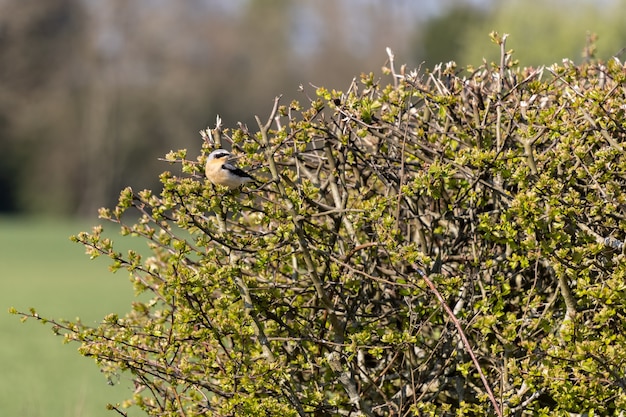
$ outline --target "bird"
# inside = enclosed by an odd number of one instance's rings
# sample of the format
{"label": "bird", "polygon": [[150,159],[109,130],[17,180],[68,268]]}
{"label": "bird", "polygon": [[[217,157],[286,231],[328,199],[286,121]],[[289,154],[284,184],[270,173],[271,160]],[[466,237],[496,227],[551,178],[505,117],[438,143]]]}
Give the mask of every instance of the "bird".
{"label": "bird", "polygon": [[205,174],[209,181],[215,185],[224,186],[232,190],[237,188],[246,183],[252,182],[256,182],[256,179],[243,170],[229,163],[228,160],[231,156],[230,152],[224,149],[217,149],[210,153],[207,160],[205,170]]}

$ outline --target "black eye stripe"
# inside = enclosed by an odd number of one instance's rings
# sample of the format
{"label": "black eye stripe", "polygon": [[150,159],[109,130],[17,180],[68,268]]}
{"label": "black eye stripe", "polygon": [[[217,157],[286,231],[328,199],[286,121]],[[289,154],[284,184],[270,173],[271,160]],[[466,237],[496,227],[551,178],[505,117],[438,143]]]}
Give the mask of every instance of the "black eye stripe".
{"label": "black eye stripe", "polygon": [[213,159],[219,159],[227,157],[228,157],[231,155],[227,152],[218,152],[213,154]]}

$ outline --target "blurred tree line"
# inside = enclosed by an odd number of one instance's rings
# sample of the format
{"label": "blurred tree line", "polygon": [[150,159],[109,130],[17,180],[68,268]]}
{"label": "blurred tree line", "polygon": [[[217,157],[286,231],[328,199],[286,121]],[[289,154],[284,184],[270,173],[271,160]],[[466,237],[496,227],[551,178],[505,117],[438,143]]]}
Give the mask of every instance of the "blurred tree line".
{"label": "blurred tree line", "polygon": [[97,207],[113,205],[119,190],[128,184],[137,189],[158,187],[153,181],[164,166],[157,159],[171,149],[200,149],[197,132],[221,116],[227,125],[252,123],[254,114],[266,114],[275,95],[305,100],[298,86],[316,85],[344,90],[359,72],[378,71],[385,62],[385,46],[391,46],[399,61],[424,70],[442,61],[456,60],[460,65],[477,64],[498,52],[489,46],[488,31],[510,32],[510,45],[525,65],[549,64],[564,57],[578,58],[585,45],[587,32],[599,34],[599,57],[615,55],[626,42],[626,31],[622,24],[625,1],[511,1],[507,2],[450,0],[443,2],[399,0],[380,2],[369,0],[316,1],[260,0],[190,0],[171,2],[152,0],[27,0],[0,0],[0,212],[94,216]]}

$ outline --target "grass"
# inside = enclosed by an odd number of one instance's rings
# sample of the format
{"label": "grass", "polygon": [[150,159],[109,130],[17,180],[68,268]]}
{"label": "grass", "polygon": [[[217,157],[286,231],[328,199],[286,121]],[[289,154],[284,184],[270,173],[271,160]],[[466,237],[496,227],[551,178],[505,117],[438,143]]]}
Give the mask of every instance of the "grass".
{"label": "grass", "polygon": [[[50,328],[31,320],[21,324],[19,317],[8,313],[11,305],[22,312],[33,306],[42,317],[73,319],[80,317],[85,324],[95,324],[109,313],[123,314],[130,309],[133,291],[126,272],[121,270],[115,274],[108,272],[106,258],[90,260],[80,245],[69,241],[69,235],[88,230],[100,221],[96,218],[92,224],[75,222],[51,221],[39,221],[15,218],[0,218],[0,333],[3,341],[0,345],[0,408],[2,415],[28,417],[93,417],[118,415],[105,409],[106,403],[118,403],[132,395],[127,375],[116,386],[109,386],[93,361],[80,355],[77,351],[79,344],[63,344],[61,337],[54,336]],[[103,224],[117,242],[121,239],[113,224]],[[121,243],[141,245],[139,241]]]}

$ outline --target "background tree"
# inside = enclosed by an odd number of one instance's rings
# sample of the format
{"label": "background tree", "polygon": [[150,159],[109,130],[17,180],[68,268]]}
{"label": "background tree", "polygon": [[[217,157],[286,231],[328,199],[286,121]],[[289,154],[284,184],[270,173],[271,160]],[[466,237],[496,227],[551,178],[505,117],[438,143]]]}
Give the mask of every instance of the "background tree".
{"label": "background tree", "polygon": [[[468,5],[461,5],[451,9],[440,16],[436,16],[427,21],[423,30],[415,34],[417,38],[414,42],[422,46],[416,50],[422,52],[418,55],[425,60],[425,67],[431,67],[439,63],[454,60],[458,60],[462,62],[466,59],[465,52],[468,47],[466,37],[471,28],[478,26],[482,27],[493,24],[491,16],[487,11]],[[474,40],[484,46],[485,38],[484,34],[490,31],[484,31],[482,38]]]}
{"label": "background tree", "polygon": [[[500,64],[481,65],[467,78],[458,77],[454,66],[439,66],[431,73],[398,73],[390,55],[390,84],[367,73],[343,92],[318,89],[305,108],[296,102],[281,106],[278,101],[267,119],[254,128],[206,130],[201,155],[190,159],[186,150],[169,153],[166,159],[181,166],[180,174],[162,173],[162,192],[123,190],[115,209],[101,209],[101,217],[120,225],[122,234],[146,240],[152,254],[119,253],[99,226],[74,238],[93,256],[108,255],[113,269],[128,268],[136,291],[149,299],[135,302],[127,316],[109,315],[95,329],[78,322],[50,321],[55,331],[81,344],[80,353],[94,358],[111,381],[130,375],[138,388],[128,403],[110,406],[120,414],[132,403],[152,415],[407,415],[564,415],[592,412],[611,416],[624,408],[624,267],[625,155],[623,149],[624,65],[616,59],[535,69],[515,67],[502,38],[493,35],[501,50]],[[242,164],[263,180],[264,185],[238,193],[211,186],[201,175],[208,150],[228,145],[243,157]],[[34,310],[23,317],[40,318]]]}
{"label": "background tree", "polygon": [[[77,157],[75,150],[56,147],[49,137],[70,135],[78,124],[78,120],[67,116],[73,104],[73,98],[80,89],[81,56],[86,46],[85,11],[79,0],[53,0],[42,4],[7,1],[0,3],[0,56],[3,63],[0,69],[0,85],[2,92],[0,99],[1,140],[0,187],[6,191],[0,200],[5,211],[34,205],[44,211],[52,206],[67,210],[64,204],[72,199],[69,185],[73,172],[54,169],[60,162]],[[55,193],[46,193],[46,201],[39,200],[43,189],[54,189]],[[62,119],[64,124],[56,124],[52,133],[47,127]]]}
{"label": "background tree", "polygon": [[460,45],[457,61],[460,65],[470,64],[484,58],[490,61],[497,59],[497,54],[488,47],[484,34],[492,30],[505,31],[514,35],[509,45],[516,53],[516,57],[529,65],[548,65],[566,58],[579,62],[589,57],[590,52],[585,50],[589,35],[595,35],[599,38],[591,43],[598,49],[590,53],[597,53],[599,57],[606,59],[621,52],[626,44],[626,32],[622,25],[616,23],[624,18],[624,0],[608,2],[598,8],[598,3],[581,1],[575,3],[559,0],[549,1],[514,1],[495,4],[487,13],[487,17],[476,21],[475,25],[467,25],[463,35],[457,38]]}

